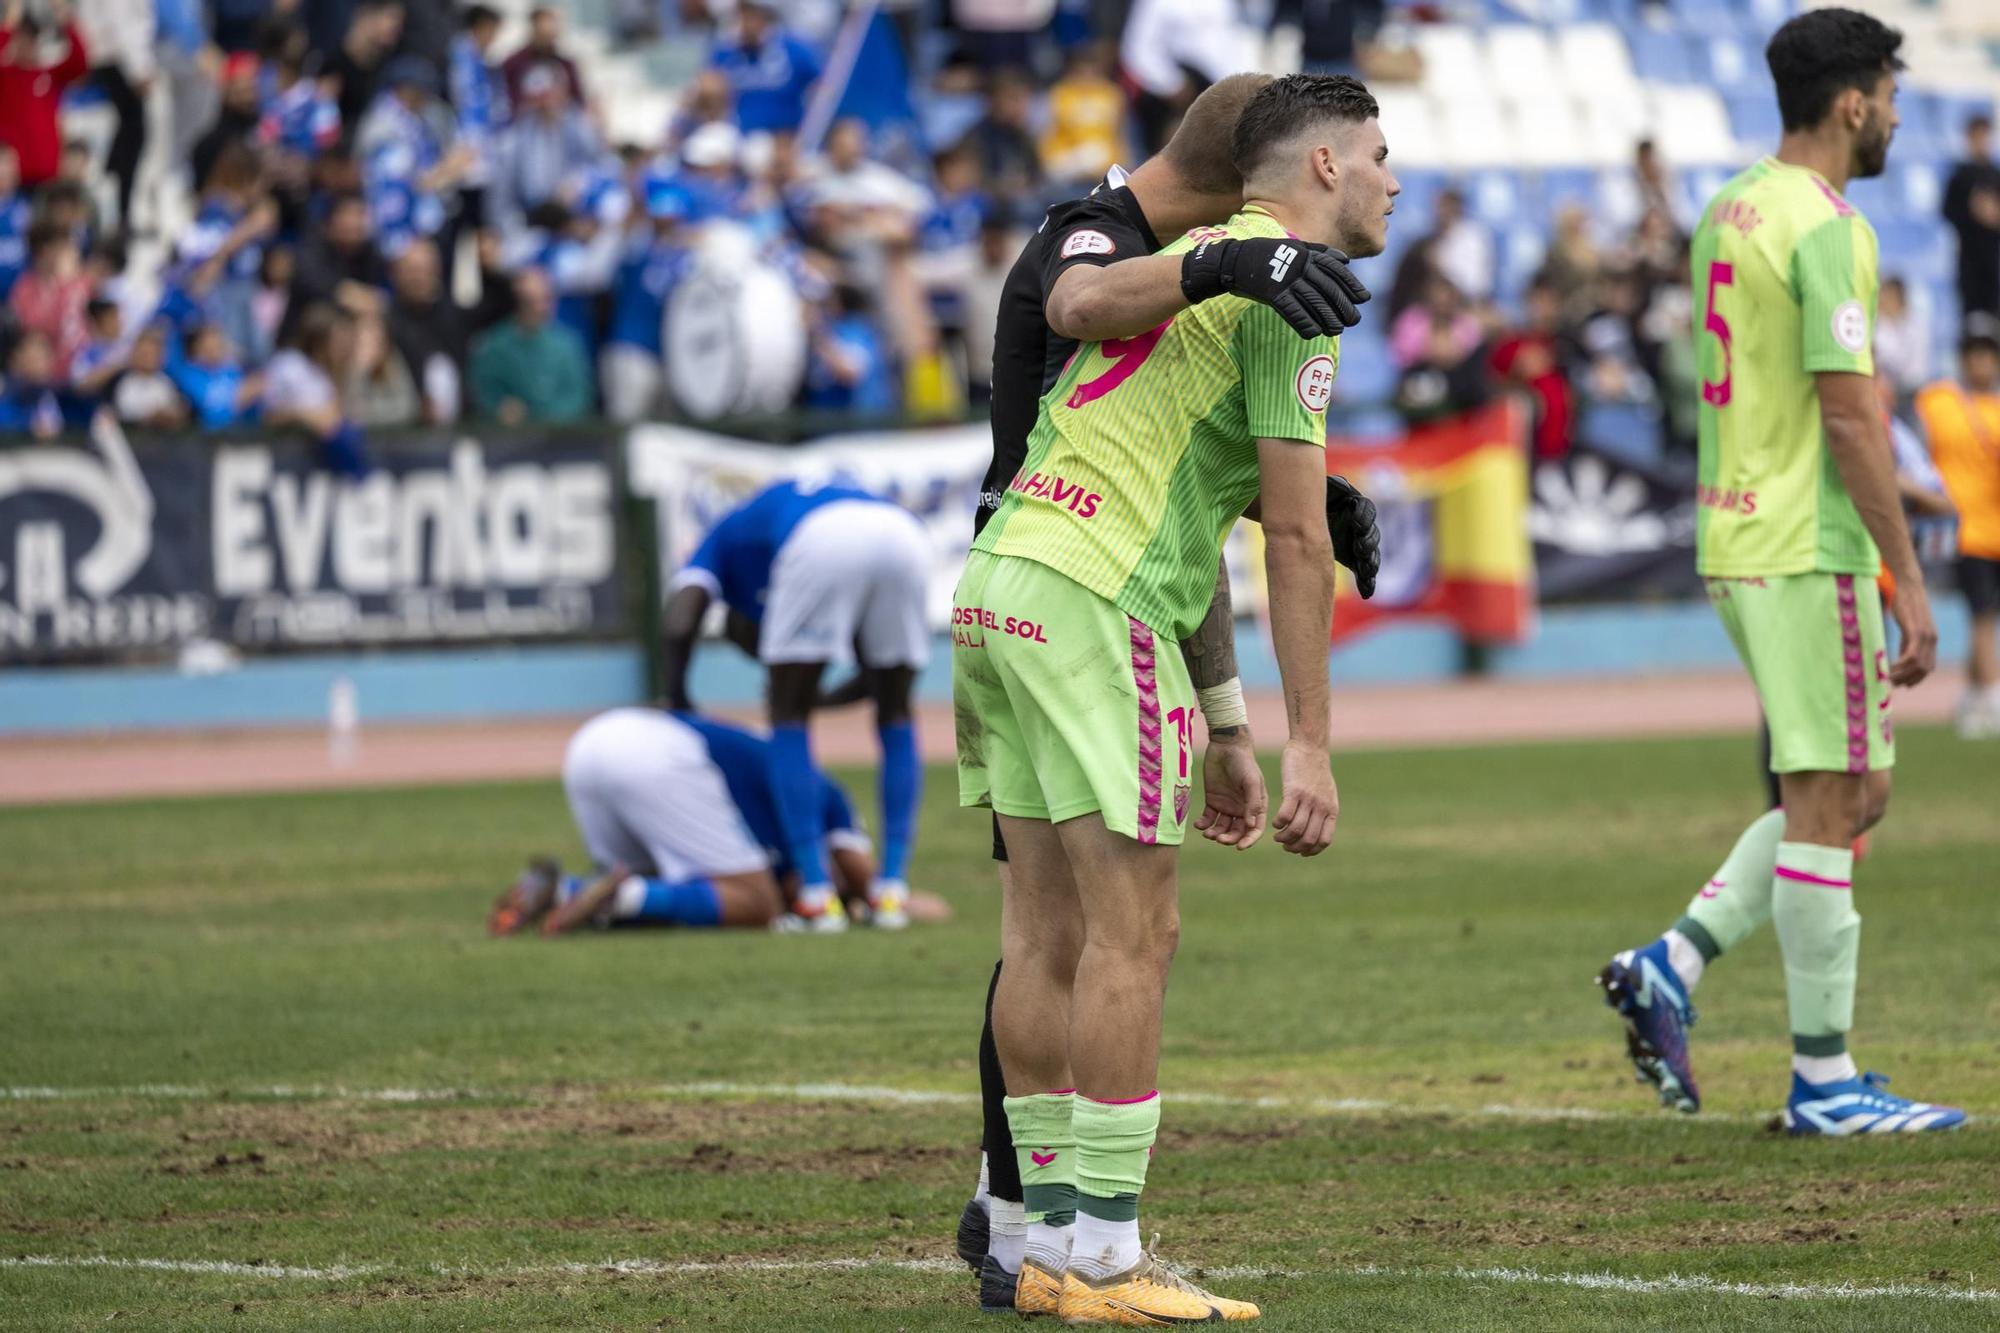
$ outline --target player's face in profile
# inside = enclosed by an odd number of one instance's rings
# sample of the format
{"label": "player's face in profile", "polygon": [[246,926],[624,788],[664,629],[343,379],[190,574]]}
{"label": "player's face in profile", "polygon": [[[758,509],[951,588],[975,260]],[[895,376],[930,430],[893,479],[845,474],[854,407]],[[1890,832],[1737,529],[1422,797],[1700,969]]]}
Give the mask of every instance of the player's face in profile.
{"label": "player's face in profile", "polygon": [[1400,185],[1389,166],[1386,141],[1378,120],[1371,119],[1344,132],[1338,145],[1341,153],[1335,243],[1353,259],[1377,255],[1385,249],[1390,214]]}
{"label": "player's face in profile", "polygon": [[1881,175],[1885,168],[1891,139],[1900,122],[1895,102],[1897,84],[1894,76],[1885,74],[1864,100],[1864,121],[1856,137],[1853,156],[1852,175],[1857,178],[1867,178]]}

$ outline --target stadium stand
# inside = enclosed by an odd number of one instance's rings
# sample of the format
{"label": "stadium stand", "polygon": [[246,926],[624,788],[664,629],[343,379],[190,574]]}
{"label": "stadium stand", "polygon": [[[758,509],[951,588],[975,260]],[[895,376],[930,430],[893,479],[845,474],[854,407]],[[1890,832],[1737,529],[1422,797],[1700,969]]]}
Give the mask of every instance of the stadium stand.
{"label": "stadium stand", "polygon": [[[120,308],[122,327],[93,365],[163,318],[181,335],[200,323],[230,330],[236,367],[253,378],[273,346],[295,336],[301,295],[287,268],[314,243],[330,197],[358,187],[370,197],[373,247],[389,262],[417,235],[442,245],[451,285],[481,330],[504,318],[510,271],[541,266],[555,279],[558,319],[596,356],[621,343],[655,371],[603,372],[603,393],[649,413],[685,411],[687,403],[649,389],[672,346],[660,329],[674,292],[702,264],[703,234],[718,222],[747,226],[773,275],[799,292],[808,349],[794,404],[834,414],[949,414],[984,378],[964,361],[962,329],[992,316],[977,275],[980,230],[989,220],[1019,229],[1074,186],[1038,162],[1033,141],[1048,127],[1056,72],[1117,35],[1072,14],[1021,48],[1036,62],[1025,130],[994,110],[1009,84],[980,62],[997,47],[962,41],[942,3],[868,21],[833,7],[778,3],[773,12],[801,61],[799,95],[816,64],[826,72],[800,103],[801,152],[744,129],[715,52],[732,38],[734,14],[694,23],[675,6],[572,0],[560,7],[559,52],[581,75],[594,160],[541,164],[555,208],[528,209],[482,246],[471,223],[494,162],[485,159],[426,194],[391,159],[435,156],[415,127],[427,116],[489,155],[504,141],[505,106],[467,107],[463,76],[517,62],[534,21],[529,0],[498,0],[498,35],[481,57],[437,42],[460,27],[448,0],[362,5],[356,12],[401,15],[393,60],[362,69],[336,36],[300,36],[307,70],[374,80],[412,60],[439,97],[402,110],[341,93],[376,119],[342,126],[336,141],[298,137],[303,93],[283,86],[284,27],[215,33],[181,0],[159,0],[164,78],[151,93],[150,136],[129,225],[106,167],[119,114],[93,81],[65,97],[62,134],[76,146],[70,184],[36,202],[44,214],[81,189],[86,274]],[[1421,256],[1439,194],[1457,184],[1494,254],[1494,304],[1480,315],[1495,332],[1519,317],[1523,292],[1548,266],[1557,219],[1580,207],[1596,257],[1568,306],[1578,322],[1617,304],[1599,288],[1637,273],[1638,306],[1621,309],[1649,366],[1678,328],[1674,239],[1727,172],[1775,143],[1779,128],[1761,52],[1768,35],[1793,9],[1788,0],[1487,0],[1482,4],[1390,6],[1370,45],[1372,79],[1404,188],[1389,254],[1365,270],[1379,294],[1414,289],[1400,269]],[[1955,344],[1954,249],[1937,211],[1966,117],[1991,105],[2000,80],[2000,11],[1980,0],[1869,3],[1908,34],[1903,120],[1890,173],[1853,190],[1883,240],[1884,272],[1904,277],[1939,349]],[[263,161],[245,200],[218,204],[185,165],[187,146],[231,123],[172,73],[255,80],[256,113],[241,130]],[[1344,342],[1340,396],[1353,410],[1395,400],[1398,373],[1385,348],[1392,312],[1385,301]],[[816,154],[833,119],[852,116],[869,126],[857,163],[830,165]],[[274,229],[233,242],[220,276],[202,268],[262,197],[279,203]],[[386,300],[386,268],[336,302],[364,325]],[[1628,432],[1656,393],[1633,390],[1614,412],[1582,415]],[[1303,49],[1297,31],[1243,34],[1280,64]],[[963,143],[978,161],[946,185],[934,156]],[[1643,254],[1646,215],[1663,209],[1672,226]],[[1667,168],[1646,180],[1634,165],[1643,139]],[[426,398],[425,419],[450,416],[462,403]],[[1587,349],[1574,371],[1588,393],[1595,383]],[[9,394],[38,392],[15,376]]]}

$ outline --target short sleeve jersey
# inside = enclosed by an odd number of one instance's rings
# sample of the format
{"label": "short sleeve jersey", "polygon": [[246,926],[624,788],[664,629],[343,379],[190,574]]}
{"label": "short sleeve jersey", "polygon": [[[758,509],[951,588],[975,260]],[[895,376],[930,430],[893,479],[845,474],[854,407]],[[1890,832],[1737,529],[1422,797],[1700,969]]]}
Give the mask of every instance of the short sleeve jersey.
{"label": "short sleeve jersey", "polygon": [[718,521],[670,583],[673,588],[698,585],[750,620],[761,622],[773,566],[779,550],[800,522],[818,508],[840,501],[888,502],[865,490],[835,483],[822,484],[789,480],[768,487]]}
{"label": "short sleeve jersey", "polygon": [[[1227,294],[1197,305],[1142,336],[1083,346],[1042,402],[1025,460],[974,548],[1043,563],[1110,601],[1157,632],[1178,640],[1192,632],[1210,605],[1223,537],[1260,490],[1256,440],[1274,437],[1324,449],[1325,415],[1337,369],[1335,345],[1325,337],[1303,341],[1270,307]],[[1164,251],[1179,254],[1208,241],[1289,235],[1270,214],[1250,206],[1222,226],[1192,232]]]}
{"label": "short sleeve jersey", "polygon": [[975,536],[989,520],[1025,458],[1040,399],[1060,375],[1079,345],[1049,330],[1044,312],[1047,295],[1064,272],[1078,265],[1101,266],[1154,253],[1159,245],[1132,191],[1124,185],[1124,173],[1116,169],[1088,196],[1053,206],[1009,272],[1003,286],[995,333],[992,397],[993,459],[984,481],[974,521]]}
{"label": "short sleeve jersey", "polygon": [[1825,444],[1814,376],[1822,371],[1871,375],[1877,292],[1877,240],[1869,223],[1816,172],[1767,157],[1730,180],[1705,209],[1692,243],[1694,319],[1700,380],[1697,567],[1704,576],[1756,577],[1818,572],[1875,575],[1880,558]]}

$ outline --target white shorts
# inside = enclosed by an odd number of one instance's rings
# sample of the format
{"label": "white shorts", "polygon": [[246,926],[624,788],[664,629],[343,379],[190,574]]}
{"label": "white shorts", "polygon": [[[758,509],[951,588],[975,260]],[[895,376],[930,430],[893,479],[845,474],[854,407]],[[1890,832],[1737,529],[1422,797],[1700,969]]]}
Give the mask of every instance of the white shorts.
{"label": "white shorts", "polygon": [[851,665],[857,638],[864,666],[921,668],[928,659],[931,637],[926,615],[929,569],[935,555],[927,531],[915,516],[893,504],[853,499],[827,504],[802,518],[779,549],[772,566],[757,655],[766,664],[822,662]]}
{"label": "white shorts", "polygon": [[573,817],[592,859],[602,868],[620,862],[633,871],[675,882],[768,869],[770,857],[749,831],[699,733],[673,717],[652,708],[618,708],[592,718],[571,738],[561,774]]}

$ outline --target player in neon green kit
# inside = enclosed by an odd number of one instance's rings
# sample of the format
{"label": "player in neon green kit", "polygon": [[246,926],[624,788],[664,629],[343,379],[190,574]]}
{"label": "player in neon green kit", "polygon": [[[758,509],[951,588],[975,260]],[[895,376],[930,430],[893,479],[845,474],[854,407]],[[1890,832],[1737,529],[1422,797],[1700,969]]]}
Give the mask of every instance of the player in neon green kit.
{"label": "player in neon green kit", "polygon": [[[1759,691],[1784,804],[1753,823],[1680,920],[1651,946],[1618,954],[1599,977],[1610,1003],[1624,1017],[1633,1065],[1670,1108],[1699,1109],[1684,1033],[1694,1018],[1689,998],[1707,964],[1772,919],[1784,954],[1794,1055],[1785,1123],[1797,1135],[1903,1132],[1953,1128],[1964,1112],[1886,1094],[1879,1076],[1862,1077],[1848,1051],[1861,921],[1853,906],[1851,842],[1885,813],[1894,754],[1889,688],[1916,684],[1933,668],[1937,636],[1904,516],[1873,380],[1872,343],[1877,291],[1877,238],[1843,193],[1850,179],[1881,174],[1894,130],[1898,33],[1860,12],[1822,8],[1786,22],[1767,49],[1785,131],[1779,150],[1733,178],[1708,205],[1691,245],[1700,375],[1697,561],[1713,602]],[[1885,562],[1894,579],[1900,654],[1890,663],[1875,576]]]}
{"label": "player in neon green kit", "polygon": [[[1301,338],[1267,307],[1228,294],[1194,306],[1146,335],[1083,347],[1042,403],[1026,461],[974,547],[954,603],[954,681],[962,804],[990,806],[999,817],[1013,867],[994,1027],[1030,1217],[1029,1260],[1064,1266],[1059,1313],[1072,1322],[1133,1325],[1256,1317],[1256,1308],[1188,1285],[1141,1250],[1136,1209],[1159,1119],[1156,1077],[1165,978],[1178,934],[1176,857],[1191,797],[1195,698],[1175,645],[1202,621],[1214,588],[1223,537],[1248,507],[1264,524],[1273,634],[1290,710],[1276,838],[1287,851],[1313,856],[1332,840],[1339,802],[1328,763],[1327,666],[1334,565],[1323,514],[1325,415],[1337,366],[1331,342]],[[1250,100],[1235,129],[1234,154],[1249,202],[1226,226],[1193,233],[1170,249],[1232,246],[1254,236],[1297,240],[1273,251],[1272,266],[1303,262],[1305,242],[1331,245],[1357,257],[1380,253],[1396,188],[1371,95],[1353,78],[1300,75],[1275,81]],[[1245,825],[1222,840],[1248,846],[1262,829]]]}

